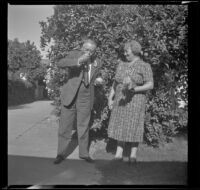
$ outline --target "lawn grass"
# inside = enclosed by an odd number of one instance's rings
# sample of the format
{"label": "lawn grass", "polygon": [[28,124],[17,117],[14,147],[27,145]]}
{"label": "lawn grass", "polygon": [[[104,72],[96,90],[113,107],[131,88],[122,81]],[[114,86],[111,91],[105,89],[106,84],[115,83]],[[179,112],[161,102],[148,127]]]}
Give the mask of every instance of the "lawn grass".
{"label": "lawn grass", "polygon": [[[187,162],[188,160],[188,145],[187,138],[183,136],[175,137],[174,137],[172,142],[164,144],[157,148],[155,148],[145,144],[140,144],[138,150],[137,157],[138,161],[165,161],[174,161]],[[96,159],[105,159],[109,160],[113,159],[114,154],[114,150],[113,152],[106,150],[107,143],[103,140],[98,141],[94,142],[91,145],[91,152],[92,156]]]}

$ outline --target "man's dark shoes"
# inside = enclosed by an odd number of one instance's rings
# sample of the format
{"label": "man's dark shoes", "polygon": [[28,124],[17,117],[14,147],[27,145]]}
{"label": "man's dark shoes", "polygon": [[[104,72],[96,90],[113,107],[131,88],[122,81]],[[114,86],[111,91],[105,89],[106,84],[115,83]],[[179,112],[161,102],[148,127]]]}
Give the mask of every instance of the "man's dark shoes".
{"label": "man's dark shoes", "polygon": [[54,164],[60,164],[64,159],[64,157],[60,155],[58,155],[54,161]]}
{"label": "man's dark shoes", "polygon": [[117,161],[122,161],[124,159],[121,157],[114,157],[114,159],[112,160]]}
{"label": "man's dark shoes", "polygon": [[85,160],[86,162],[93,163],[95,161],[90,157],[80,157],[80,158]]}

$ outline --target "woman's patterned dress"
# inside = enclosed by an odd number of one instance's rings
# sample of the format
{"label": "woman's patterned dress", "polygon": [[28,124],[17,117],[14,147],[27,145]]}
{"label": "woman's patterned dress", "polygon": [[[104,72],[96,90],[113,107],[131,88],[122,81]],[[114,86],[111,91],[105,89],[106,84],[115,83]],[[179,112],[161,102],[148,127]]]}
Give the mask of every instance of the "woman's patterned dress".
{"label": "woman's patterned dress", "polygon": [[112,110],[108,128],[108,136],[116,140],[127,142],[143,142],[144,122],[146,102],[146,92],[132,94],[129,90],[125,97],[123,92],[122,94],[122,89],[123,85],[122,83],[124,78],[128,76],[131,78],[132,83],[132,87],[137,86],[143,85],[146,81],[153,81],[153,76],[151,68],[149,64],[145,63],[141,60],[137,60],[136,62],[130,65],[127,63],[121,63],[119,64],[116,72],[114,86],[115,92],[115,96]]}

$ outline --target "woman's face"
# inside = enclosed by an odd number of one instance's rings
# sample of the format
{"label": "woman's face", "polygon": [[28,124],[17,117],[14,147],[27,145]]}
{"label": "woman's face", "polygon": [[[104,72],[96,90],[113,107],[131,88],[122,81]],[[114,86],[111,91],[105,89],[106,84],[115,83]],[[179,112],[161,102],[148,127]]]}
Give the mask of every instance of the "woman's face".
{"label": "woman's face", "polygon": [[133,55],[130,45],[128,45],[124,47],[124,53],[128,61],[132,61],[134,57],[134,53]]}

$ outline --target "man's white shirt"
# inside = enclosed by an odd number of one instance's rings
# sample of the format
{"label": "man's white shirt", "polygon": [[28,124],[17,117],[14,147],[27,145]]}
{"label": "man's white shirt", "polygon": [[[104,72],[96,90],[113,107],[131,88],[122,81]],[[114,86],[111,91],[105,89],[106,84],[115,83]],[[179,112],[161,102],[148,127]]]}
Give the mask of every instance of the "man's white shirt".
{"label": "man's white shirt", "polygon": [[91,73],[91,68],[92,66],[93,65],[89,64],[89,72],[88,70],[89,81],[90,83]]}

